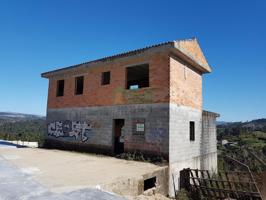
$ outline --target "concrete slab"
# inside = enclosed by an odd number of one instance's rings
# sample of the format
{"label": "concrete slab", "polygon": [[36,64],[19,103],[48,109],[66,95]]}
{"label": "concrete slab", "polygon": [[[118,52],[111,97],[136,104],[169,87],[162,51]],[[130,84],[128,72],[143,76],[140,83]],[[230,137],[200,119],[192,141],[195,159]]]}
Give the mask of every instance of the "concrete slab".
{"label": "concrete slab", "polygon": [[[163,167],[148,163],[122,160],[111,157],[96,155],[56,150],[49,150],[33,148],[26,148],[12,149],[0,148],[0,172],[0,176],[1,180],[5,179],[9,181],[0,184],[0,197],[4,195],[5,199],[17,199],[12,196],[13,195],[23,196],[23,200],[29,198],[26,194],[39,196],[34,199],[61,199],[65,194],[68,198],[81,199],[85,196],[90,196],[97,195],[101,191],[96,188],[106,190],[113,192],[112,187],[120,187],[116,183],[123,185],[127,182],[130,184],[135,184],[134,180],[143,179],[143,175],[162,169]],[[103,200],[107,194],[109,200],[108,192],[101,195]],[[12,193],[13,189],[17,192]],[[9,158],[17,158],[15,159],[7,159]],[[5,194],[1,192],[5,190]],[[101,199],[97,197],[96,199]]]}
{"label": "concrete slab", "polygon": [[49,189],[39,183],[35,180],[29,175],[23,172],[17,167],[3,158],[0,162],[0,179],[2,180],[0,183],[0,200],[11,200],[15,199],[20,200],[28,200],[33,199],[40,200],[38,199],[45,200],[72,200],[76,199],[85,200],[91,199],[92,200],[96,199],[107,200],[111,199],[112,200],[122,200],[123,198],[115,196],[99,190],[87,188],[88,189],[77,190],[72,192],[60,193],[60,194],[49,191]]}

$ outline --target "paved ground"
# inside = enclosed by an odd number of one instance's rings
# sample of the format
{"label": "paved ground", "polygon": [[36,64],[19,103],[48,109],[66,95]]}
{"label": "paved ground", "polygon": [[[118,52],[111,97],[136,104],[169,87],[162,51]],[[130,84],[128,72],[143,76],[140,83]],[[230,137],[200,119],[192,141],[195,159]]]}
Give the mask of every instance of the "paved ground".
{"label": "paved ground", "polygon": [[33,200],[31,199],[39,200],[72,200],[76,199],[83,200],[92,200],[96,199],[105,200],[122,200],[122,198],[118,197],[96,189],[83,189],[70,192],[60,193],[54,193],[50,191],[39,183],[37,181],[33,180],[31,176],[22,172],[18,168],[2,158],[0,158],[0,200]]}
{"label": "paved ground", "polygon": [[105,200],[122,200],[123,198],[119,197],[97,189],[93,188],[88,188],[73,190],[73,191],[57,193],[53,192],[47,187],[43,185],[33,178],[32,173],[36,172],[34,171],[41,172],[35,168],[20,168],[12,163],[11,160],[19,159],[19,157],[15,152],[35,150],[33,149],[19,148],[22,146],[12,144],[2,140],[0,140],[0,196],[0,200],[33,200],[31,199],[40,200],[72,200],[76,199],[85,200],[92,200],[96,199]]}
{"label": "paved ground", "polygon": [[153,164],[122,160],[110,157],[85,154],[55,150],[50,150],[26,148],[17,148],[12,145],[9,149],[0,140],[0,180],[6,180],[0,182],[0,199],[50,199],[103,199],[123,199],[103,191],[96,189],[123,179],[133,177],[138,177],[159,168]]}

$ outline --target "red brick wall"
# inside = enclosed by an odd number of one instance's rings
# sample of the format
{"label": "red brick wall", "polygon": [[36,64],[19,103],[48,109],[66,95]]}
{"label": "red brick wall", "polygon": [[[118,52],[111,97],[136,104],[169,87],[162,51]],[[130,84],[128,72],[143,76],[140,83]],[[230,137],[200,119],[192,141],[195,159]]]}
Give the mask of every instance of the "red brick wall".
{"label": "red brick wall", "polygon": [[195,39],[193,40],[186,40],[180,41],[178,42],[180,47],[188,53],[194,57],[194,59],[198,60],[201,63],[205,65],[209,65],[208,64],[204,55],[197,41]]}
{"label": "red brick wall", "polygon": [[[133,58],[121,59],[120,61],[106,62],[101,65],[94,66],[80,70],[76,70],[51,78],[49,82],[48,103],[48,109],[53,108],[79,107],[116,105],[129,104],[154,103],[165,103],[169,102],[198,109],[202,109],[202,75],[178,59],[168,56],[168,52],[163,53],[154,53],[149,55],[132,57]],[[150,87],[136,90],[125,90],[126,80],[126,67],[136,64],[142,64],[145,63],[149,63],[150,67]],[[75,83],[75,77],[84,75],[84,91],[82,95],[74,95]],[[57,80],[65,79],[65,89],[63,97],[56,97],[56,88]],[[101,85],[101,73],[106,71],[111,71],[111,80],[109,85]]]}
{"label": "red brick wall", "polygon": [[188,65],[184,64],[176,59],[172,57],[170,59],[170,102],[173,103],[180,105],[191,107],[193,108],[202,110],[202,75],[198,72],[188,66]]}
{"label": "red brick wall", "polygon": [[[103,65],[97,65],[88,69],[76,70],[51,78],[49,82],[48,105],[48,109],[53,108],[79,107],[94,106],[101,106],[138,103],[158,103],[169,102],[169,64],[168,53],[155,53],[145,56],[137,56],[125,59],[120,59],[120,61],[108,62],[103,63]],[[125,90],[125,78],[126,67],[135,64],[142,64],[145,63],[149,63],[150,67],[150,88],[142,88],[134,91],[132,90]],[[75,83],[75,77],[84,75],[84,90],[83,95],[74,95]],[[56,97],[56,88],[57,80],[65,79],[65,88],[63,97]],[[111,71],[111,81],[109,85],[101,85],[101,73],[106,71]]]}

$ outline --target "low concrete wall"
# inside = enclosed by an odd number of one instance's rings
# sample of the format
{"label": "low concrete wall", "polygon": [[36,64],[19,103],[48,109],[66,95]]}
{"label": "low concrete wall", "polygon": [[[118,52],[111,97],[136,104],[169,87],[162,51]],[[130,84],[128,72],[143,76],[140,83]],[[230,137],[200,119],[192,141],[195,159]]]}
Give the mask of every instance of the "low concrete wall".
{"label": "low concrete wall", "polygon": [[[169,183],[169,167],[167,166],[168,167],[163,167],[160,169],[150,173],[146,174],[143,175],[143,181],[142,179],[141,183],[144,184],[144,180],[154,177],[156,177],[156,185],[155,192],[158,193],[165,195],[168,195]],[[140,191],[141,195],[144,191],[142,186]]]}
{"label": "low concrete wall", "polygon": [[6,142],[10,142],[10,143],[22,146],[34,148],[38,148],[38,142],[34,142],[22,141],[8,141]]}
{"label": "low concrete wall", "polygon": [[168,193],[168,166],[164,166],[166,167],[160,167],[160,168],[156,170],[138,177],[131,178],[118,180],[116,182],[109,184],[101,186],[101,189],[115,193],[124,196],[137,196],[143,194],[144,190],[144,180],[154,177],[156,177],[156,186],[154,189],[156,193],[159,193],[163,195],[167,195]]}

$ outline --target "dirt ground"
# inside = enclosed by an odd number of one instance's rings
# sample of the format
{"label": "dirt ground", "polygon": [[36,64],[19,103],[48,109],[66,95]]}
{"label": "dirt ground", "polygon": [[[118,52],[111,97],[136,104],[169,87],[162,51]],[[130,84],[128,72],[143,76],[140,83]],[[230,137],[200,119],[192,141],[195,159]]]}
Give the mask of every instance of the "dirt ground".
{"label": "dirt ground", "polygon": [[[151,172],[160,168],[159,166],[150,163],[122,160],[111,157],[80,153],[56,150],[51,150],[32,148],[6,149],[0,149],[0,155],[5,159],[19,168],[25,173],[29,174],[40,183],[54,192],[63,192],[90,187],[100,188],[104,185],[113,183],[119,180],[132,177],[139,177],[147,173]],[[148,199],[146,198],[137,197],[141,199]],[[162,198],[152,198],[155,199],[164,199]]]}
{"label": "dirt ground", "polygon": [[129,198],[129,200],[172,200],[160,194],[156,194],[154,195],[149,196],[145,195],[140,195],[136,197]]}

